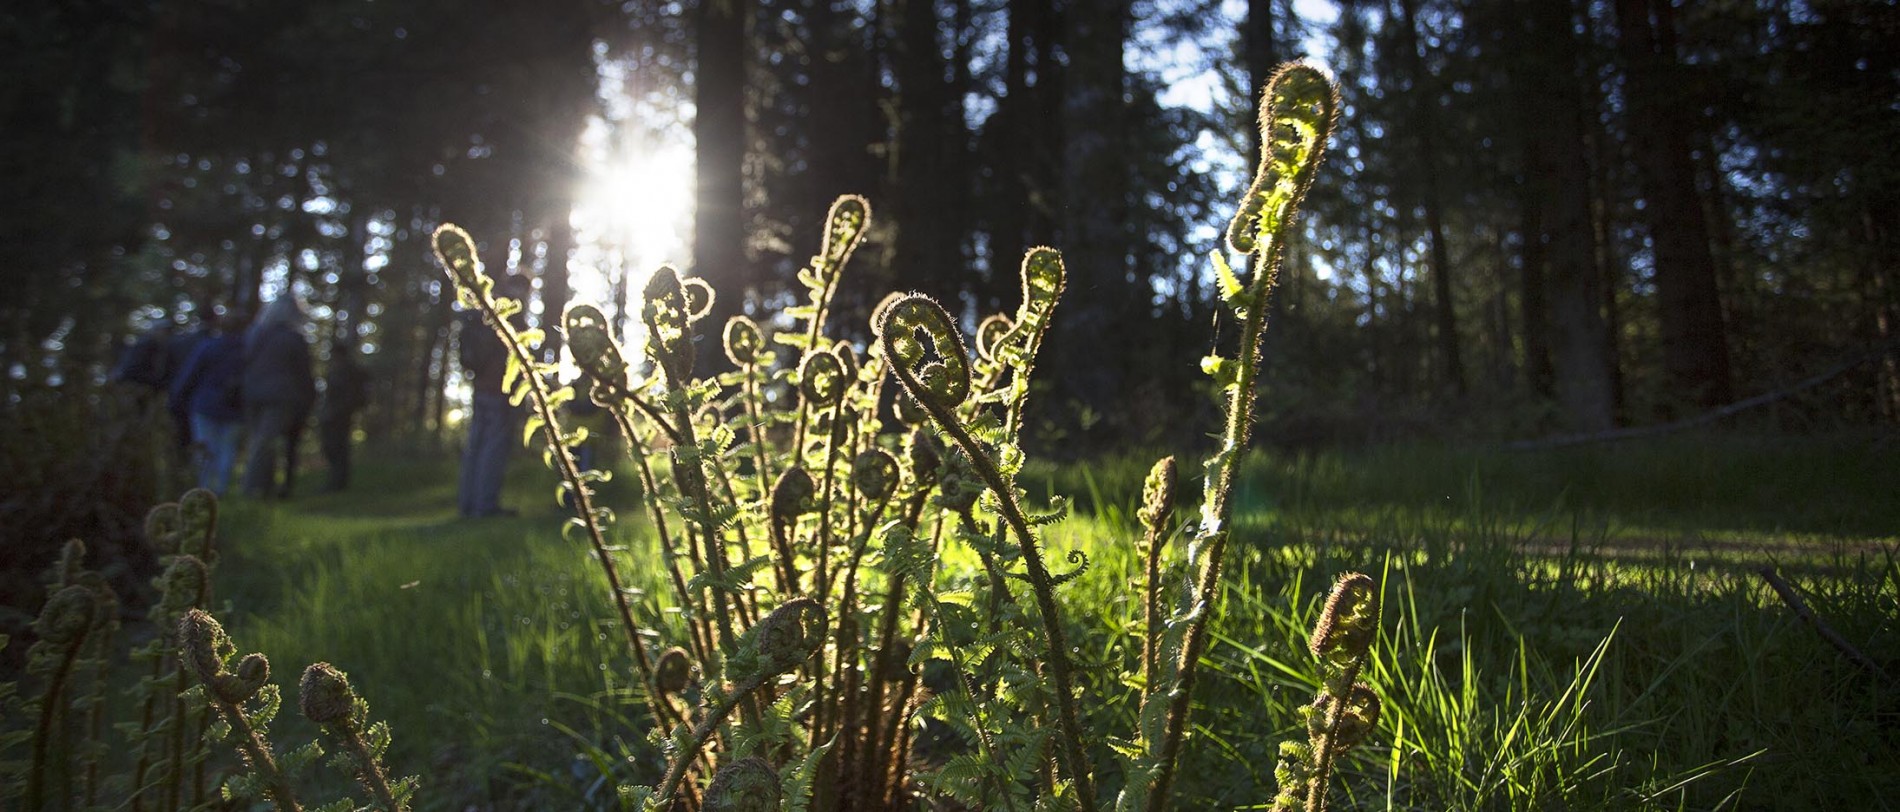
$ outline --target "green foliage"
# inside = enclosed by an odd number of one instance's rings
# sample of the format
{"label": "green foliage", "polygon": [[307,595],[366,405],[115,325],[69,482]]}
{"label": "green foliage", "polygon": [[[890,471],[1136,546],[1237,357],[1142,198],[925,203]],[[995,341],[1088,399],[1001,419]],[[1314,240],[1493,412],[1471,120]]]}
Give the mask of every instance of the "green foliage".
{"label": "green foliage", "polygon": [[[623,790],[622,802],[658,810],[684,803],[707,809],[880,809],[930,794],[984,809],[1098,808],[1096,755],[1110,740],[1077,700],[1094,676],[1081,671],[1063,590],[1090,570],[1089,553],[1069,548],[1066,571],[1051,572],[1045,529],[1068,517],[1066,498],[1034,511],[1016,480],[1025,462],[1019,434],[1037,357],[1065,286],[1063,257],[1051,247],[1030,248],[1021,262],[1021,302],[1015,313],[982,320],[973,358],[954,316],[922,294],[893,295],[875,309],[869,347],[829,341],[825,324],[842,272],[872,221],[867,202],[847,195],[831,206],[820,250],[798,277],[810,295],[783,313],[792,325],[767,337],[761,325],[739,316],[722,327],[726,356],[738,369],[713,377],[697,373],[695,344],[714,295],[707,283],[662,266],[646,282],[639,312],[650,375],[637,375],[598,307],[572,305],[561,318],[591,400],[609,412],[636,465],[685,633],[656,667],[636,618],[656,614],[622,586],[606,536],[616,517],[593,501],[604,474],[580,469],[569,450],[585,437],[561,430],[562,405],[575,395],[534,352],[541,336],[512,321],[520,303],[496,298],[467,233],[449,224],[436,231],[437,255],[465,306],[476,310],[513,353],[506,388],[533,412],[524,441],[537,431],[576,511],[571,527],[588,539],[609,586],[668,766],[658,786]],[[1194,676],[1220,581],[1220,549],[1228,537],[1234,469],[1248,444],[1258,339],[1286,230],[1323,150],[1336,107],[1330,75],[1309,65],[1288,65],[1269,83],[1259,125],[1270,147],[1229,240],[1255,258],[1251,281],[1229,299],[1245,327],[1238,357],[1223,362],[1229,429],[1208,470],[1206,497],[1188,570],[1162,573],[1161,552],[1173,510],[1173,461],[1158,464],[1144,520],[1148,616],[1141,672],[1151,708],[1125,747],[1120,808],[1163,809],[1185,729]],[[926,748],[916,737],[920,717],[956,732]],[[701,695],[697,708],[674,705],[695,666]],[[898,384],[891,428],[882,409],[886,376]],[[951,557],[976,559],[976,570],[944,566]],[[1162,594],[1181,595],[1180,609],[1163,612]],[[772,344],[796,354],[781,362]]]}

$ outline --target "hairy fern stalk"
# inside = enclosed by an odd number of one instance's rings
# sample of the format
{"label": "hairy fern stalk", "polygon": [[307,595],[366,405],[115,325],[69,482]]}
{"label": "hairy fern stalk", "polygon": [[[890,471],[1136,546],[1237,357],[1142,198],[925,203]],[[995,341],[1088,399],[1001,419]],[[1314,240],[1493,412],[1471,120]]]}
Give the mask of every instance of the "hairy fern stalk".
{"label": "hairy fern stalk", "polygon": [[[662,266],[642,291],[640,346],[623,347],[600,309],[579,303],[560,316],[567,346],[585,379],[563,387],[540,348],[542,335],[509,322],[524,303],[496,296],[471,236],[450,224],[435,232],[435,252],[460,295],[512,349],[505,389],[533,410],[525,440],[538,432],[577,514],[569,526],[587,542],[610,587],[667,761],[658,785],[622,787],[627,806],[653,810],[892,809],[928,798],[984,809],[1165,809],[1186,732],[1196,672],[1219,596],[1237,467],[1250,441],[1259,342],[1275,274],[1297,206],[1320,160],[1337,106],[1331,75],[1310,64],[1288,64],[1269,81],[1259,110],[1264,158],[1228,234],[1228,246],[1251,263],[1243,281],[1217,252],[1213,259],[1225,304],[1242,327],[1235,355],[1202,362],[1221,387],[1228,417],[1219,449],[1205,466],[1206,483],[1183,566],[1168,566],[1162,547],[1174,526],[1173,459],[1156,464],[1142,509],[1146,625],[1133,647],[1142,658],[1124,677],[1143,697],[1136,731],[1107,737],[1083,697],[1112,678],[1078,664],[1062,589],[1090,564],[1080,550],[1052,562],[1042,529],[1066,516],[1066,502],[1035,505],[1016,483],[1025,458],[1018,443],[1034,365],[1065,286],[1066,269],[1055,248],[1033,247],[1021,261],[1021,304],[981,321],[968,345],[957,317],[921,294],[893,294],[875,309],[868,346],[831,339],[828,327],[841,277],[872,223],[869,202],[847,195],[831,206],[819,250],[798,275],[807,295],[769,328],[740,315],[722,325],[705,323],[715,295],[709,285]],[[564,406],[583,396],[606,410],[636,469],[683,628],[673,649],[651,654],[638,619],[661,617],[661,606],[624,588],[608,530],[615,517],[592,501],[605,472],[582,469],[571,450],[589,438],[562,428]],[[1314,724],[1338,742],[1362,701],[1354,665]],[[696,369],[698,339],[722,341],[731,369],[713,376]],[[1328,760],[1301,773],[1300,800],[1324,799]],[[955,734],[921,749],[914,734],[926,716]],[[1118,795],[1101,792],[1097,762],[1117,758]],[[969,572],[944,567],[946,556],[966,553],[981,566]],[[1344,750],[1319,742],[1326,759]]]}

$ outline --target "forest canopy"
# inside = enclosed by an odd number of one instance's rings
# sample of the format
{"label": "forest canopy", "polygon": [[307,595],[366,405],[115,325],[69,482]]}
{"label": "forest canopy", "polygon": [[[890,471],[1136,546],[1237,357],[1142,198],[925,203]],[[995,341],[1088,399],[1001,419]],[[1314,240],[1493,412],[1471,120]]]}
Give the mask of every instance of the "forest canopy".
{"label": "forest canopy", "polygon": [[1016,265],[1029,245],[1059,246],[1071,272],[1068,298],[1050,336],[1032,435],[1074,451],[1114,442],[1178,443],[1214,409],[1205,378],[1189,363],[1224,336],[1209,260],[1257,147],[1252,94],[1274,64],[1307,55],[1329,63],[1342,81],[1344,121],[1289,253],[1266,344],[1261,418],[1267,443],[1313,444],[1434,435],[1512,438],[1666,423],[1812,381],[1759,419],[1793,431],[1900,419],[1900,161],[1900,7],[1852,0],[1517,2],[1489,0],[794,0],[529,4],[432,0],[318,0],[296,4],[230,1],[32,4],[3,11],[0,252],[9,291],[0,298],[0,393],[8,401],[100,384],[132,338],[161,324],[182,331],[215,309],[245,313],[286,292],[309,303],[320,356],[340,336],[360,340],[373,386],[364,428],[373,437],[438,437],[456,414],[455,319],[426,237],[448,219],[486,236],[485,263],[535,280],[530,320],[550,321],[579,290],[623,323],[630,293],[664,260],[718,288],[717,319],[788,302],[833,197],[862,193],[880,212],[835,322],[865,341],[869,310],[883,290],[914,289],[942,298],[968,326],[1013,301]]}

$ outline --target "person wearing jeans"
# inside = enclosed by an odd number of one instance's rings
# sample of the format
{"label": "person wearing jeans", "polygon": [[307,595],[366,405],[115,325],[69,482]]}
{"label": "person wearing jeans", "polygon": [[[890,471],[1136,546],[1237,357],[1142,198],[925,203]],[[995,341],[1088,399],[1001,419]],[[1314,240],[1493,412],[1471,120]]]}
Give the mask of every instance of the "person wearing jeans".
{"label": "person wearing jeans", "polygon": [[513,408],[509,405],[507,395],[498,391],[476,391],[472,397],[472,409],[467,444],[464,451],[458,498],[460,514],[468,519],[515,515],[512,511],[501,506],[500,497],[512,448],[519,436]]}
{"label": "person wearing jeans", "polygon": [[[244,328],[242,316],[230,312],[191,353],[172,385],[170,405],[172,413],[186,415],[190,442],[199,466],[198,485],[222,497],[228,490],[236,457],[243,415],[240,389],[244,363],[242,343],[237,334]],[[208,318],[205,323],[217,325]]]}
{"label": "person wearing jeans", "polygon": [[[315,384],[308,342],[302,330],[306,319],[301,304],[288,293],[267,305],[245,338],[242,390],[249,445],[242,489],[248,495],[267,498],[288,496],[293,488],[298,440],[315,399]],[[276,478],[276,464],[281,452],[286,468],[281,486]]]}
{"label": "person wearing jeans", "polygon": [[[515,511],[502,507],[500,498],[511,450],[519,440],[520,424],[519,415],[502,386],[510,348],[506,347],[476,311],[464,312],[460,333],[459,359],[472,384],[471,415],[458,491],[459,514],[467,518],[503,517],[515,515]],[[496,280],[495,295],[520,300],[528,295],[527,278],[511,274]]]}

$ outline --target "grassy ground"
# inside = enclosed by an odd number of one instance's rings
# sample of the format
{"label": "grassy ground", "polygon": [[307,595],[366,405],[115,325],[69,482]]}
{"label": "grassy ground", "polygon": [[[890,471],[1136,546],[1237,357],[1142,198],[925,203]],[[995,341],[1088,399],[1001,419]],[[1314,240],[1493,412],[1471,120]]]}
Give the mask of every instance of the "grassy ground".
{"label": "grassy ground", "polygon": [[[1775,562],[1841,635],[1900,674],[1900,501],[1891,497],[1900,449],[1852,438],[1832,441],[1694,440],[1530,454],[1418,447],[1254,460],[1247,471],[1236,555],[1183,785],[1193,808],[1245,808],[1271,799],[1274,747],[1297,734],[1293,708],[1311,698],[1313,669],[1303,639],[1331,577],[1354,567],[1384,579],[1386,636],[1370,680],[1386,700],[1379,735],[1346,766],[1339,809],[1887,809],[1900,794],[1900,689],[1853,667],[1769,594],[1752,568]],[[561,539],[551,476],[526,462],[510,487],[521,518],[470,522],[453,518],[453,466],[447,463],[387,462],[370,466],[354,492],[275,505],[232,504],[218,590],[241,650],[263,650],[284,674],[320,658],[345,668],[396,731],[392,764],[424,775],[427,808],[559,808],[605,803],[613,780],[650,779],[659,762],[625,690],[627,661],[612,641],[607,594],[581,543]],[[1135,655],[1130,512],[1146,458],[1029,472],[1030,491],[1075,495],[1087,507],[1051,534],[1052,543],[1089,549],[1095,566],[1066,592],[1086,668],[1091,729],[1130,730],[1129,689],[1116,676]],[[609,487],[636,584],[663,594],[624,477]],[[280,741],[309,735],[285,717]]]}

